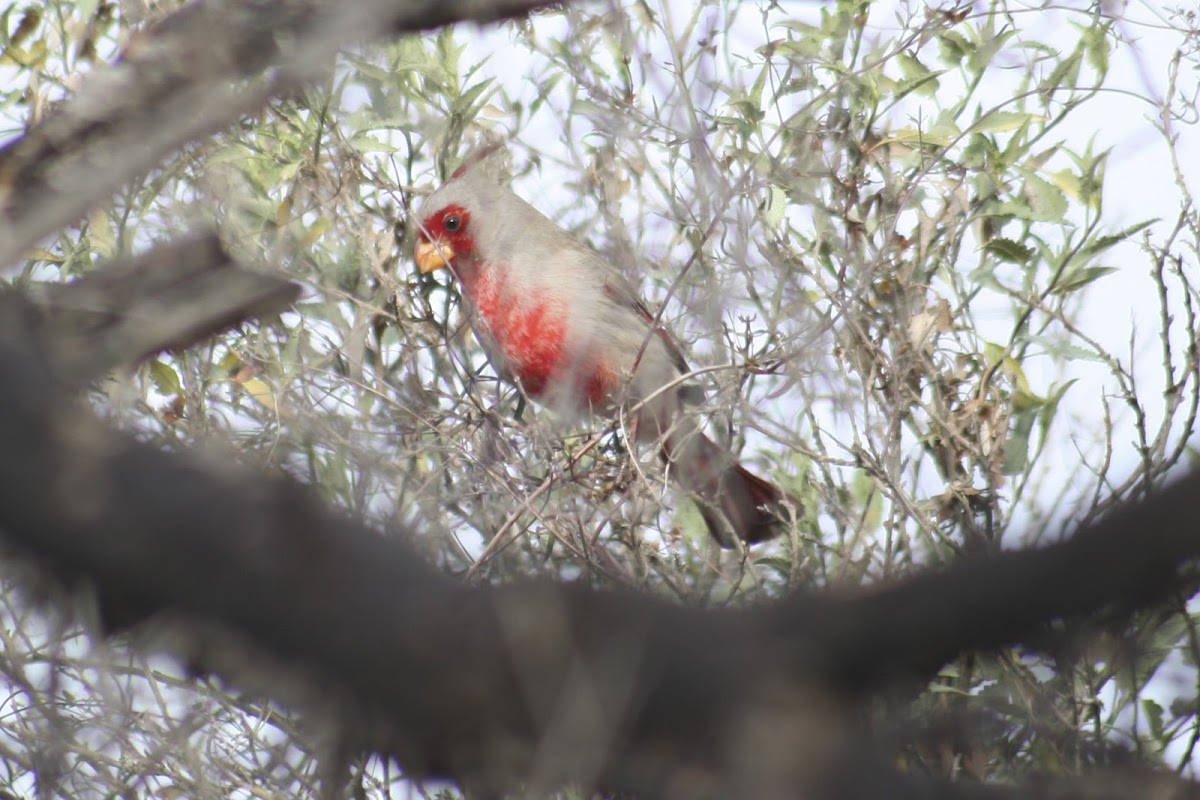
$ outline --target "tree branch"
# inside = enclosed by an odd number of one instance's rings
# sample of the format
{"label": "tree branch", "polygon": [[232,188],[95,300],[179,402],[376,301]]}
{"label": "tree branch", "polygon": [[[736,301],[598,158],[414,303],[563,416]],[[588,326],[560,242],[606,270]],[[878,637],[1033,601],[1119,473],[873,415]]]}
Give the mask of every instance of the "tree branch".
{"label": "tree branch", "polygon": [[52,347],[56,374],[71,385],[81,388],[120,364],[135,361],[161,350],[187,346],[250,318],[278,313],[288,307],[299,295],[299,287],[280,276],[251,271],[235,266],[213,232],[199,232],[150,249],[142,255],[117,260],[69,284],[36,285],[47,312],[41,335],[46,347]]}

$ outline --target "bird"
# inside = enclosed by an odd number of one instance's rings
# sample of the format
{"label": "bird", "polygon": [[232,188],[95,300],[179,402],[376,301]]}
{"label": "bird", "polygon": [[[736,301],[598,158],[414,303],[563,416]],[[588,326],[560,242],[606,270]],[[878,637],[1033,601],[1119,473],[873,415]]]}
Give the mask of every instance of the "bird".
{"label": "bird", "polygon": [[637,442],[655,444],[671,478],[696,504],[710,534],[725,549],[769,540],[785,530],[788,504],[796,515],[804,512],[800,500],[738,464],[731,452],[704,434],[694,417],[684,411],[699,389],[681,378],[689,373],[682,349],[617,268],[502,184],[488,167],[499,154],[495,145],[467,157],[446,182],[427,197],[416,214],[414,259],[421,274],[448,268],[459,285],[473,329],[498,372],[514,380],[528,397],[563,414],[615,416],[623,405],[631,411],[629,430]]}

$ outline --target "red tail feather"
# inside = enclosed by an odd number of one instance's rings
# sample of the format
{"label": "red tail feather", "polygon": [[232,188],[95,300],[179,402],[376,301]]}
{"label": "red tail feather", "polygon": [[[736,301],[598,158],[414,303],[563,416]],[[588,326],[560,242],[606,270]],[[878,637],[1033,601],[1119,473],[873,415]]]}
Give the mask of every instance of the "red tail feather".
{"label": "red tail feather", "polygon": [[753,474],[734,461],[729,453],[710,439],[701,435],[692,435],[674,454],[664,447],[663,455],[671,463],[676,480],[694,499],[711,534],[725,548],[735,547],[734,538],[750,544],[773,538],[782,532],[789,512],[784,508],[784,500],[794,505],[797,515],[804,511],[799,500],[768,481]]}

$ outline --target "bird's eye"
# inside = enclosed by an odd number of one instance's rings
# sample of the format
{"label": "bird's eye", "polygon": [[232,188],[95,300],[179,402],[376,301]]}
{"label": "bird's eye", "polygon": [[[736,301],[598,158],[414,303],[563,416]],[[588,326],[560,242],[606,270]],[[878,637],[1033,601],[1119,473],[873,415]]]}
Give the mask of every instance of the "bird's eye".
{"label": "bird's eye", "polygon": [[462,223],[461,217],[456,214],[450,214],[445,217],[443,221],[444,230],[450,233],[456,232],[460,227]]}

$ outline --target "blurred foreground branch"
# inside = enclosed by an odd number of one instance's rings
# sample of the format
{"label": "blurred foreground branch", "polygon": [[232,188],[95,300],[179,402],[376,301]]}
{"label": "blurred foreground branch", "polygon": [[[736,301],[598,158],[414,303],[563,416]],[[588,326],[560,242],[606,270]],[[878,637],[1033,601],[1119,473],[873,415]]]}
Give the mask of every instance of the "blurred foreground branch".
{"label": "blurred foreground branch", "polygon": [[191,234],[138,255],[113,262],[73,283],[40,285],[46,314],[43,323],[42,346],[52,347],[57,376],[77,387],[83,387],[115,367],[169,348],[186,346],[248,319],[281,311],[299,296],[299,287],[284,278],[238,268],[223,249],[214,232]]}
{"label": "blurred foreground branch", "polygon": [[[116,340],[132,358],[154,348],[145,338],[93,336],[94,325],[47,325],[47,315],[12,293],[0,300],[0,532],[61,582],[92,586],[108,631],[166,613],[172,622],[170,648],[196,666],[299,706],[333,712],[343,750],[393,754],[411,777],[444,777],[487,790],[546,789],[568,782],[648,797],[1116,797],[1131,783],[1141,796],[1183,796],[1195,787],[1170,776],[1132,773],[1018,788],[941,783],[897,772],[858,721],[863,702],[902,679],[923,680],[957,652],[1038,640],[1050,620],[1104,610],[1119,617],[1183,587],[1188,563],[1200,550],[1190,499],[1200,488],[1200,475],[1192,475],[1139,505],[1126,508],[1061,545],[967,562],[856,598],[798,597],[758,610],[707,610],[679,607],[636,594],[549,583],[472,589],[440,575],[395,538],[387,539],[319,503],[308,489],[210,457],[165,453],[110,429],[81,408],[69,388],[92,343],[99,343],[96,365],[116,359]],[[139,268],[112,271],[112,283],[86,282],[56,292],[55,307],[87,307],[103,331],[130,331],[111,297],[128,297]],[[180,344],[244,314],[272,310],[289,295],[277,288],[242,305],[155,329],[163,344]],[[238,272],[220,268],[209,280],[239,279]],[[147,309],[145,296],[130,307]]]}

